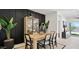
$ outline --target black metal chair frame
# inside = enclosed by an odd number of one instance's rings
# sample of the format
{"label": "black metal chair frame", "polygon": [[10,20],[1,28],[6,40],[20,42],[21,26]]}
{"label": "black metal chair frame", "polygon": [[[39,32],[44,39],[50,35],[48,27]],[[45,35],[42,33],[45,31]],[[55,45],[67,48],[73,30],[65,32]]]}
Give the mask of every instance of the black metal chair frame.
{"label": "black metal chair frame", "polygon": [[51,33],[51,36],[50,45],[51,43],[54,50],[54,42],[53,42],[55,31],[52,35]]}
{"label": "black metal chair frame", "polygon": [[[51,34],[49,38],[49,39],[46,40],[47,35],[49,35],[48,33],[45,37],[45,39],[41,40],[45,43],[43,44],[39,41],[37,46],[39,46],[44,47],[42,48],[46,49],[46,45],[49,45],[51,50],[50,38],[51,40]],[[49,43],[50,44],[45,44],[46,42],[47,40]],[[38,47],[38,48],[39,48],[40,47]]]}
{"label": "black metal chair frame", "polygon": [[[25,43],[26,41],[25,46],[25,50],[26,48],[27,50],[29,45],[31,50],[33,47],[32,43],[34,42],[32,41],[30,35],[28,34],[25,34]],[[26,35],[29,37],[29,41],[26,36]],[[29,44],[28,45],[28,43],[29,43]]]}
{"label": "black metal chair frame", "polygon": [[55,39],[54,37],[55,41],[54,42],[57,48],[57,33],[55,33]]}

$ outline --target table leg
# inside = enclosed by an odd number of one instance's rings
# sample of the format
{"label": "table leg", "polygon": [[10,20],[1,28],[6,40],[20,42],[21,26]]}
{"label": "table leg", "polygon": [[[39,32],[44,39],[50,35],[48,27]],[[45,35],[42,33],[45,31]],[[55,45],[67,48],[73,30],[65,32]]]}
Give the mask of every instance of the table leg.
{"label": "table leg", "polygon": [[37,41],[35,39],[33,42],[33,49],[37,49]]}

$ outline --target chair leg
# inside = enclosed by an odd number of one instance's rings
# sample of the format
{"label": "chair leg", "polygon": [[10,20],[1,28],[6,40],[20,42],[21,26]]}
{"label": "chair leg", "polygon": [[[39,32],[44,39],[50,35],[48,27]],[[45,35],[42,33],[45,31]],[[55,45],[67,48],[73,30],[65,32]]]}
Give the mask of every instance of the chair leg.
{"label": "chair leg", "polygon": [[25,48],[26,50],[28,47],[26,43]]}
{"label": "chair leg", "polygon": [[26,50],[26,46],[25,44],[25,48]]}
{"label": "chair leg", "polygon": [[51,43],[49,43],[50,48],[51,50]]}
{"label": "chair leg", "polygon": [[54,48],[54,44],[52,44],[53,50]]}
{"label": "chair leg", "polygon": [[37,43],[37,49],[39,49],[39,43]]}
{"label": "chair leg", "polygon": [[54,45],[52,40],[52,46],[54,50]]}
{"label": "chair leg", "polygon": [[55,44],[57,48],[57,41],[55,41]]}
{"label": "chair leg", "polygon": [[34,46],[30,45],[30,49],[33,49],[33,47]]}
{"label": "chair leg", "polygon": [[46,46],[44,44],[44,49],[46,49]]}
{"label": "chair leg", "polygon": [[25,46],[25,49],[28,49],[28,46]]}
{"label": "chair leg", "polygon": [[49,45],[50,47],[51,50],[51,44]]}

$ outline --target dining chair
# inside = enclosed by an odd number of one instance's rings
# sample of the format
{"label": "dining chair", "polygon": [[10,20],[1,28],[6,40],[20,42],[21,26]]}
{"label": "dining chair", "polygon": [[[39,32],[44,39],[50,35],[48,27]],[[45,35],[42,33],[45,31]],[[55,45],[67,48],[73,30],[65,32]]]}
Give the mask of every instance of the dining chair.
{"label": "dining chair", "polygon": [[46,46],[49,45],[51,50],[51,46],[50,41],[51,35],[48,34],[44,37],[46,38],[40,41],[38,41],[38,45],[36,45],[42,48],[46,49]]}
{"label": "dining chair", "polygon": [[29,34],[25,34],[25,49],[28,49],[29,46],[31,50],[33,47],[32,43],[34,42],[32,41],[30,35]]}
{"label": "dining chair", "polygon": [[55,31],[54,37],[54,41],[56,48],[57,46],[57,33]]}
{"label": "dining chair", "polygon": [[54,36],[55,32],[51,32],[51,34],[50,45],[51,43],[54,50]]}
{"label": "dining chair", "polygon": [[52,44],[53,50],[55,45],[57,48],[57,33],[55,32],[51,32],[51,35],[50,44]]}

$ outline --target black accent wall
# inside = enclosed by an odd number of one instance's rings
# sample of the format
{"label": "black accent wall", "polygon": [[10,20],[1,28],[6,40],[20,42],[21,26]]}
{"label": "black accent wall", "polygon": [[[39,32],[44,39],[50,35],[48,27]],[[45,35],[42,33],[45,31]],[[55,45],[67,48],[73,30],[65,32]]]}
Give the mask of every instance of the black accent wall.
{"label": "black accent wall", "polygon": [[0,16],[4,16],[8,17],[12,16],[14,19],[14,21],[18,23],[15,29],[12,30],[11,37],[14,38],[15,44],[21,43],[24,42],[24,16],[32,15],[37,18],[39,19],[39,25],[43,22],[45,22],[45,15],[39,13],[26,9],[0,9]]}

